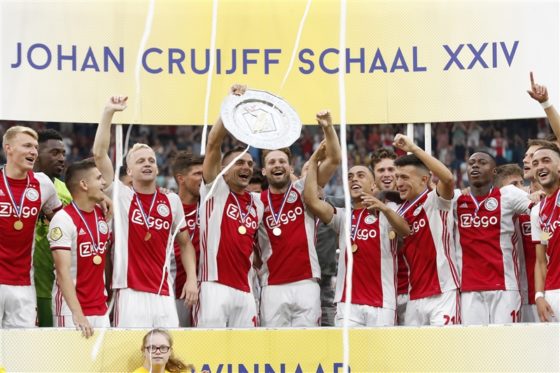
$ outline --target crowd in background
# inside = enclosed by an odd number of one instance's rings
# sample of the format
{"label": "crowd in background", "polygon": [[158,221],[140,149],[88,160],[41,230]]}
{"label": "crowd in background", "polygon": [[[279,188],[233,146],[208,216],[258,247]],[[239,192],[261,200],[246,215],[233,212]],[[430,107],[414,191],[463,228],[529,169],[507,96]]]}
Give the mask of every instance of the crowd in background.
{"label": "crowd in background", "polygon": [[[466,170],[466,159],[476,150],[484,150],[496,156],[498,164],[515,163],[522,165],[522,159],[527,147],[526,140],[530,138],[545,139],[551,132],[546,119],[521,119],[513,120],[466,122],[448,122],[432,124],[432,146],[433,154],[453,171],[456,176],[457,187],[461,188],[468,185]],[[177,151],[186,150],[196,155],[200,154],[200,146],[203,126],[156,126],[134,125],[130,132],[129,147],[137,142],[151,144],[156,153],[159,170],[158,185],[176,191],[176,184],[171,172],[172,160]],[[372,151],[381,147],[393,148],[392,143],[395,133],[406,133],[406,124],[352,125],[347,127],[347,137],[348,167],[358,164],[369,164]],[[97,124],[52,123],[48,122],[25,122],[20,123],[38,130],[52,128],[63,134],[68,164],[90,157]],[[292,145],[294,172],[299,175],[303,165],[320,143],[321,139],[321,130],[316,126],[303,126],[300,139]],[[343,194],[340,169],[326,188],[327,195],[339,196]],[[415,124],[414,141],[424,149],[424,124]],[[222,148],[223,153],[241,144],[229,135]],[[17,122],[0,120],[0,130],[3,134],[7,128]],[[251,154],[260,168],[260,150],[253,149]],[[5,163],[4,155],[0,153],[0,164]],[[123,133],[127,133],[129,127],[125,125]]]}

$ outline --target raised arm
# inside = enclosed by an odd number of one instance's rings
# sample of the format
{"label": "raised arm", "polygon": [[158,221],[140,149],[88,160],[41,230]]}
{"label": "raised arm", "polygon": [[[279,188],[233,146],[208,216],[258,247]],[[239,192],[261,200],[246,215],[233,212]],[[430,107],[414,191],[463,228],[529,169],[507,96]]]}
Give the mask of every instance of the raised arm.
{"label": "raised arm", "polygon": [[319,198],[318,191],[319,186],[317,182],[318,164],[325,156],[325,147],[323,143],[313,154],[309,160],[307,175],[306,175],[303,194],[306,206],[309,210],[314,215],[326,224],[330,223],[334,214],[334,210],[333,206]]}
{"label": "raised arm", "polygon": [[[222,119],[219,117],[215,124],[212,127],[208,135],[208,139],[206,147],[206,151],[203,163],[203,181],[208,184],[213,182],[220,172],[221,168],[221,146],[226,135],[227,135],[227,131],[224,126]],[[236,95],[240,96],[245,93],[247,87],[244,85],[236,84],[231,87],[230,94]]]}
{"label": "raised arm", "polygon": [[404,218],[399,215],[384,203],[372,195],[363,192],[362,197],[362,201],[369,211],[379,211],[384,214],[391,225],[395,230],[398,235],[404,237],[408,236],[411,232],[408,224]]}
{"label": "raised arm", "polygon": [[539,103],[543,105],[544,110],[550,123],[551,129],[558,139],[560,139],[560,115],[552,104],[548,102],[549,98],[548,92],[546,86],[540,85],[535,83],[532,71],[530,75],[531,90],[527,91],[530,96]]}
{"label": "raised arm", "polygon": [[189,238],[186,231],[184,231],[177,234],[176,239],[180,247],[181,253],[181,261],[187,275],[187,280],[182,290],[180,298],[185,300],[185,305],[190,306],[196,304],[198,297],[197,277],[196,270],[196,257],[195,250],[190,239]]}
{"label": "raised arm", "polygon": [[109,100],[103,110],[102,117],[97,129],[92,150],[96,166],[100,171],[104,179],[108,181],[113,180],[114,174],[114,169],[108,154],[110,144],[111,130],[111,126],[114,113],[118,111],[123,111],[127,106],[127,101],[128,97],[122,96],[112,96]]}
{"label": "raised arm", "polygon": [[316,119],[323,131],[326,146],[325,153],[325,158],[319,166],[318,171],[317,179],[319,187],[324,187],[333,176],[341,162],[341,149],[337,134],[332,124],[332,118],[331,114],[327,109],[316,114]]}
{"label": "raised arm", "polygon": [[447,200],[452,200],[454,195],[454,180],[452,172],[440,161],[427,153],[413,142],[410,138],[402,134],[396,134],[393,145],[398,148],[404,151],[409,152],[417,156],[439,180],[437,186],[436,185],[438,195]]}

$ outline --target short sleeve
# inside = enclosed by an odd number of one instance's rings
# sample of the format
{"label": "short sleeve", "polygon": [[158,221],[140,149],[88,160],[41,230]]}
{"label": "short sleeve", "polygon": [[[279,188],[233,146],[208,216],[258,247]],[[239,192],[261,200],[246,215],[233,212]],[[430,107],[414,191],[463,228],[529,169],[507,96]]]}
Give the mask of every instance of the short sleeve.
{"label": "short sleeve", "polygon": [[453,201],[454,200],[447,200],[443,198],[438,195],[436,190],[434,189],[428,193],[428,196],[426,201],[425,204],[429,206],[434,206],[436,209],[444,211],[450,211],[452,207]]}
{"label": "short sleeve", "polygon": [[43,173],[36,173],[35,175],[40,184],[41,198],[42,198],[41,205],[41,209],[45,214],[49,215],[61,209],[62,207],[62,203],[58,197],[55,187],[52,181]]}
{"label": "short sleeve", "polygon": [[179,195],[172,193],[167,195],[171,208],[173,215],[173,234],[179,225],[179,232],[184,231],[187,227],[182,204]]}
{"label": "short sleeve", "polygon": [[342,208],[334,208],[333,206],[334,212],[333,216],[331,220],[327,225],[329,227],[334,230],[334,231],[340,235],[344,228],[345,210]]}
{"label": "short sleeve", "polygon": [[76,229],[72,220],[65,211],[58,211],[53,217],[49,226],[49,231],[47,235],[51,250],[63,249],[70,250],[75,237]]}
{"label": "short sleeve", "polygon": [[531,202],[526,192],[512,185],[506,185],[500,189],[501,194],[507,201],[513,211],[518,214],[529,214],[529,206]]}
{"label": "short sleeve", "polygon": [[539,219],[539,211],[540,203],[536,205],[531,209],[530,217],[531,225],[531,237],[533,242],[539,242],[544,245],[546,245],[548,241],[543,241],[541,240],[542,234],[542,230],[540,226]]}

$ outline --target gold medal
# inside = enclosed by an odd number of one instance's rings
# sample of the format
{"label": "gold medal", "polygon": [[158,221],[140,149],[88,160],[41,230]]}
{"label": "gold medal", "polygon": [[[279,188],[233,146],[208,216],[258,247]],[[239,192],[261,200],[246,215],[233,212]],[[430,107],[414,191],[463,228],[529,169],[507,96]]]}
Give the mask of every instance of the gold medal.
{"label": "gold medal", "polygon": [[20,220],[16,220],[18,221],[14,222],[13,226],[15,230],[19,231],[23,229],[23,225],[24,226],[22,221]]}
{"label": "gold medal", "polygon": [[540,237],[542,242],[543,241],[548,241],[550,238],[550,233],[545,231],[542,231]]}
{"label": "gold medal", "polygon": [[282,232],[280,228],[279,227],[275,227],[273,230],[273,235],[278,237],[279,236],[280,236]]}
{"label": "gold medal", "polygon": [[396,235],[395,231],[391,231],[390,230],[389,235],[390,240],[391,240],[395,239]]}
{"label": "gold medal", "polygon": [[149,232],[147,232],[144,238],[145,241],[149,241],[151,238],[151,233]]}
{"label": "gold medal", "polygon": [[246,234],[247,230],[245,226],[239,226],[238,229],[238,233],[242,235]]}
{"label": "gold medal", "polygon": [[95,255],[93,258],[93,263],[96,265],[100,265],[102,263],[102,259],[100,255]]}
{"label": "gold medal", "polygon": [[358,245],[356,244],[354,244],[350,247],[352,248],[352,252],[355,253],[358,249]]}

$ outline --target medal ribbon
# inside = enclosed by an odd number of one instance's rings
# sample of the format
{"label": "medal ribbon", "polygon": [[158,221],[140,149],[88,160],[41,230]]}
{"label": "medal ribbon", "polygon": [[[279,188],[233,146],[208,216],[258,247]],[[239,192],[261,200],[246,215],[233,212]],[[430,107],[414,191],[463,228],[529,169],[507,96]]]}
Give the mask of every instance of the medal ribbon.
{"label": "medal ribbon", "polygon": [[241,222],[244,226],[245,222],[245,221],[250,212],[253,205],[253,197],[252,193],[250,193],[251,201],[246,213],[244,215],[242,212],[241,207],[239,201],[237,197],[234,193],[230,191],[230,193],[234,198],[238,207],[239,213],[239,217],[241,220]]}
{"label": "medal ribbon", "polygon": [[158,193],[156,189],[156,191],[152,199],[149,210],[147,216],[143,208],[141,201],[138,196],[138,195],[135,190],[134,192],[136,201],[139,208],[141,212],[143,219],[144,222],[148,231],[149,231],[149,223],[148,221],[156,199]]}
{"label": "medal ribbon", "polygon": [[419,196],[415,198],[413,202],[409,203],[408,202],[408,201],[401,205],[401,207],[397,210],[397,214],[401,216],[405,215],[407,211],[415,205],[417,201],[421,199],[423,196],[429,192],[429,190],[427,187]]}
{"label": "medal ribbon", "polygon": [[541,218],[543,212],[546,206],[546,203],[541,203],[541,206],[539,210],[539,223],[543,226],[544,226],[545,230],[548,231],[550,226],[551,221],[558,206],[558,201],[560,197],[559,193],[560,189],[556,191],[555,204],[553,209],[551,213],[546,222]]}
{"label": "medal ribbon", "polygon": [[12,205],[16,213],[18,220],[22,220],[21,219],[22,210],[24,206],[25,197],[27,190],[29,187],[29,176],[27,173],[26,185],[25,189],[22,194],[21,199],[19,206],[16,204],[14,199],[13,194],[9,185],[5,169],[2,170],[2,171],[4,183],[5,183],[8,194]]}
{"label": "medal ribbon", "polygon": [[[358,217],[356,224],[352,225],[351,234],[352,243],[353,242],[355,242],[355,237],[356,239],[358,229],[360,224],[363,213],[367,210],[367,208],[363,208]],[[352,214],[353,216],[354,211],[353,209]]]}
{"label": "medal ribbon", "polygon": [[485,198],[479,203],[475,196],[469,190],[469,194],[472,200],[476,207],[474,212],[474,216],[477,216],[479,210],[481,205],[489,198],[493,191],[494,187],[492,186],[489,192]]}
{"label": "medal ribbon", "polygon": [[96,231],[97,241],[95,241],[94,236],[87,222],[82,214],[80,209],[77,206],[73,200],[71,203],[73,207],[80,217],[80,218],[82,222],[85,226],[88,233],[90,237],[94,251],[94,254],[97,255],[99,251],[99,246],[100,240],[99,229],[97,228],[97,224],[98,220],[97,215],[95,209],[95,207],[93,211],[96,224]]}
{"label": "medal ribbon", "polygon": [[281,206],[277,214],[276,212],[275,212],[271,201],[271,197],[270,188],[268,190],[268,195],[267,195],[269,207],[273,217],[274,225],[275,227],[279,225],[280,218],[284,207],[288,197],[292,189],[292,185],[291,182],[287,190],[284,194]]}

